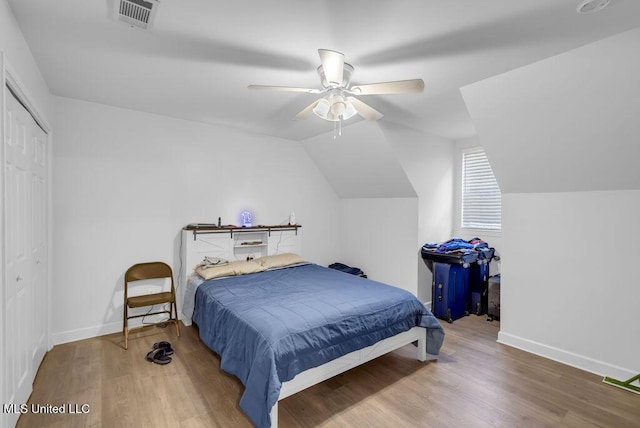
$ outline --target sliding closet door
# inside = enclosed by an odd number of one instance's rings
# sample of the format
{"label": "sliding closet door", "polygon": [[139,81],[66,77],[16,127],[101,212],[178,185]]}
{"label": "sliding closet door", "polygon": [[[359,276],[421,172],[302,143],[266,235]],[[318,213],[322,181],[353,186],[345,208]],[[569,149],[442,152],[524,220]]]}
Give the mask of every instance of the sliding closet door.
{"label": "sliding closet door", "polygon": [[46,135],[29,113],[8,89],[4,87],[6,104],[4,147],[4,172],[5,194],[4,207],[5,229],[5,296],[4,300],[5,332],[4,366],[5,380],[5,398],[8,403],[26,403],[32,389],[32,383],[47,346],[47,319],[48,313],[47,264],[47,142]]}
{"label": "sliding closet door", "polygon": [[31,365],[34,369],[34,376],[47,350],[48,344],[48,325],[49,303],[47,268],[48,264],[48,230],[47,226],[48,212],[48,169],[47,134],[33,121],[33,148],[31,160],[31,223],[30,227],[32,231],[30,246],[30,266],[32,277],[32,284],[35,296],[32,302],[32,319],[33,323],[32,328],[33,340],[30,350]]}

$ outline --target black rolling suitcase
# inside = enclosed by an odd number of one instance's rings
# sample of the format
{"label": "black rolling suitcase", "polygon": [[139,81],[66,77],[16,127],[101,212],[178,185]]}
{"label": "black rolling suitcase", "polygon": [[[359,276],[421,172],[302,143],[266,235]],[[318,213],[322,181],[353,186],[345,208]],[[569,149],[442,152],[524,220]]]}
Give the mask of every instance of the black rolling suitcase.
{"label": "black rolling suitcase", "polygon": [[470,267],[470,277],[469,281],[470,295],[470,308],[471,312],[479,316],[487,313],[488,303],[488,288],[489,268],[489,264],[481,263],[483,264],[475,264]]}
{"label": "black rolling suitcase", "polygon": [[491,248],[478,248],[478,261],[470,266],[469,278],[470,300],[470,308],[471,312],[479,316],[487,313],[488,303],[488,291],[489,265],[495,254],[495,249]]}
{"label": "black rolling suitcase", "polygon": [[501,282],[500,274],[489,277],[488,283],[488,305],[487,309],[488,321],[492,321],[495,319],[500,319],[500,280]]}

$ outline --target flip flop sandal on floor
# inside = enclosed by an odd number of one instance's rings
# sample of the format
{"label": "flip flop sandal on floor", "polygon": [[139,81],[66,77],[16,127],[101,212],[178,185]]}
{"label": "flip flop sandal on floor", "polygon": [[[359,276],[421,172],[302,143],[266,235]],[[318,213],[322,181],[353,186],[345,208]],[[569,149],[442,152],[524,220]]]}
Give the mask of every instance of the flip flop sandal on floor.
{"label": "flip flop sandal on floor", "polygon": [[168,356],[167,356],[164,349],[160,348],[150,351],[146,356],[146,360],[154,363],[163,365],[171,362],[173,360]]}
{"label": "flip flop sandal on floor", "polygon": [[153,349],[162,349],[165,351],[165,355],[169,356],[173,354],[175,352],[174,351],[170,343],[165,341],[161,341],[163,342],[154,343],[153,345]]}

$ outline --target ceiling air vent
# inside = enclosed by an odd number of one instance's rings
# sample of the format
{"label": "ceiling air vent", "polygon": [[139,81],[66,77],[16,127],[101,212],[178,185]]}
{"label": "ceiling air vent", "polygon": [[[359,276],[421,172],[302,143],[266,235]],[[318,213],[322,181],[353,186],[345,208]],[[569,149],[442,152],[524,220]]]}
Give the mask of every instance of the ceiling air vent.
{"label": "ceiling air vent", "polygon": [[116,14],[117,20],[131,26],[147,30],[151,28],[158,5],[158,0],[116,0]]}

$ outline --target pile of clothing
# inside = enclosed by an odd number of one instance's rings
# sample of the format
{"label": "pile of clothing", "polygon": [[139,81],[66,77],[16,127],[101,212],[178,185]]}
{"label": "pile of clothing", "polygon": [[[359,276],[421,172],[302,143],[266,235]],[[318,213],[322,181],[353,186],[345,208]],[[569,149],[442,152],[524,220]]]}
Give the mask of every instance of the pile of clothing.
{"label": "pile of clothing", "polygon": [[435,249],[441,252],[467,252],[476,250],[479,248],[489,248],[489,245],[484,241],[478,237],[474,237],[472,240],[466,241],[461,238],[453,238],[445,242],[441,243],[437,243],[433,242],[424,244],[423,248],[431,249]]}
{"label": "pile of clothing", "polygon": [[421,251],[423,259],[439,262],[464,264],[476,262],[478,260],[490,262],[495,253],[495,249],[490,247],[488,243],[477,236],[468,241],[461,238],[453,238],[441,243],[431,242],[424,244]]}

